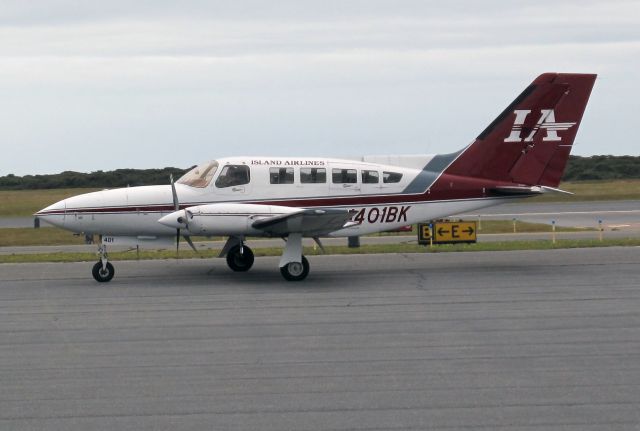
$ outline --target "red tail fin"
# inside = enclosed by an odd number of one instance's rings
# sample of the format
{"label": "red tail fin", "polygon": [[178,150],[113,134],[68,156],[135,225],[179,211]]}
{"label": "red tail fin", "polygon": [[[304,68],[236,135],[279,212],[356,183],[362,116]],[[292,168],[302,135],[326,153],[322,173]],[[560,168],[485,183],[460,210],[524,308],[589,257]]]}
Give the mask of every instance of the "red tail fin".
{"label": "red tail fin", "polygon": [[445,171],[446,174],[466,176],[530,185],[540,185],[557,187],[563,174],[574,139],[596,78],[596,74],[576,74],[546,73],[541,75],[510,104]]}

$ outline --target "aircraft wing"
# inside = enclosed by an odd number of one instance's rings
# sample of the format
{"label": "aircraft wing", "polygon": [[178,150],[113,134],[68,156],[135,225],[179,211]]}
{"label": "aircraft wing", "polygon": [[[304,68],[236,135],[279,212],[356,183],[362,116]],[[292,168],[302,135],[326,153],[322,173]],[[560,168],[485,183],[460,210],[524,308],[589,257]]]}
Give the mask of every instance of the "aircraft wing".
{"label": "aircraft wing", "polygon": [[355,223],[348,221],[353,215],[350,210],[338,209],[302,209],[292,213],[276,215],[272,217],[263,218],[252,223],[252,227],[261,230],[270,234],[279,236],[291,233],[300,233],[304,236],[322,236],[343,228],[348,227]]}

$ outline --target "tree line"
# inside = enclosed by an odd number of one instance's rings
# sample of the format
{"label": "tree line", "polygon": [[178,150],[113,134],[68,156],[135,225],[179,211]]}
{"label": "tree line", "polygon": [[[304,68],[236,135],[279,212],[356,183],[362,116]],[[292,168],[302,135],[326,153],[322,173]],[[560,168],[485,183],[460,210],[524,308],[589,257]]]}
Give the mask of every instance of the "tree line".
{"label": "tree line", "polygon": [[0,178],[0,190],[43,189],[74,188],[116,188],[120,187],[162,184],[170,184],[170,174],[177,180],[181,176],[189,169],[166,167],[161,169],[119,169],[112,171],[99,171],[88,173],[65,171],[58,174],[17,176],[10,174]]}
{"label": "tree line", "polygon": [[[0,177],[0,190],[43,189],[70,188],[109,188],[161,184],[168,184],[170,175],[177,179],[190,169],[183,169],[172,167],[166,167],[161,169],[119,169],[112,171],[100,171],[85,173],[66,171],[58,174],[17,176],[12,174]],[[600,155],[591,157],[570,156],[563,180],[564,181],[631,179],[640,179],[640,156],[621,156]]]}
{"label": "tree line", "polygon": [[623,156],[597,155],[588,157],[574,156],[570,156],[567,167],[562,181],[602,180],[625,179],[640,179],[640,156]]}

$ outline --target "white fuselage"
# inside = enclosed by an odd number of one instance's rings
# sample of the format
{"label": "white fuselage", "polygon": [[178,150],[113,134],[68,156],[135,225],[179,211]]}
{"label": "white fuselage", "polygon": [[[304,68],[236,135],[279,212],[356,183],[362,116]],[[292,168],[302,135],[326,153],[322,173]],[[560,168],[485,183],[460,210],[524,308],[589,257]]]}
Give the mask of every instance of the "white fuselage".
{"label": "white fuselage", "polygon": [[[425,190],[418,192],[413,185],[419,175],[425,175],[423,168],[433,156],[416,156],[402,159],[378,157],[371,160],[399,162],[403,166],[362,161],[317,158],[247,157],[219,159],[214,169],[215,174],[199,182],[186,175],[174,185],[181,208],[217,203],[240,203],[300,208],[340,208],[353,210],[355,225],[333,232],[329,236],[354,236],[395,229],[403,226],[470,211],[504,202],[504,197],[484,197],[465,199],[427,200],[429,183],[425,183]],[[56,203],[38,213],[38,217],[52,224],[75,232],[120,236],[174,236],[176,230],[157,222],[159,219],[175,211],[171,186],[163,185],[121,188],[78,195]],[[248,228],[247,223],[238,219],[238,213],[232,211],[228,217],[219,217],[219,229],[207,231],[208,235],[262,235],[261,231]],[[227,166],[236,167],[248,175],[243,184],[227,185],[222,180]],[[433,172],[433,182],[439,173]]]}

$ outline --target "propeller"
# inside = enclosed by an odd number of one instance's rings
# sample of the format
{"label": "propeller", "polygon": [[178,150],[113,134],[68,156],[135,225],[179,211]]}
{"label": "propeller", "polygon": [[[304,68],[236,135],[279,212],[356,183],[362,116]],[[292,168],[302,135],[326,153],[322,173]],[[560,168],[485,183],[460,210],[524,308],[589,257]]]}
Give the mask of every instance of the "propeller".
{"label": "propeller", "polygon": [[[174,182],[173,175],[170,175],[170,180],[174,207],[175,211],[179,211],[180,207],[178,198]],[[188,219],[193,216],[186,208],[184,211],[184,217],[180,217],[178,220],[179,224],[184,224],[188,230]],[[181,235],[181,228],[176,228],[176,255],[179,256],[179,243]],[[185,240],[196,253],[198,252],[189,235],[182,235]]]}

